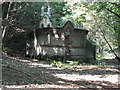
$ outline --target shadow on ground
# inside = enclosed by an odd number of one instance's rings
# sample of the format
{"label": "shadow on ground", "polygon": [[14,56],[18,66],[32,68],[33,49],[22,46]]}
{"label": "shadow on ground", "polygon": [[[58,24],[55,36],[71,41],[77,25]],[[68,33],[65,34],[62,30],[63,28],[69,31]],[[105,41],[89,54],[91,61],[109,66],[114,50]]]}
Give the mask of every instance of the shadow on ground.
{"label": "shadow on ground", "polygon": [[[25,60],[18,58],[20,59],[13,58],[3,57],[3,65],[4,65],[15,68],[15,69],[10,68],[6,67],[3,67],[2,70],[2,74],[3,84],[6,85],[23,85],[36,84],[41,85],[45,84],[56,85],[67,87],[65,86],[74,87],[91,88],[107,88],[118,87],[117,84],[108,81],[100,80],[94,80],[94,78],[90,80],[89,76],[87,80],[87,78],[79,78],[79,76],[89,75],[94,76],[92,75],[97,75],[101,77],[101,78],[105,78],[108,75],[116,75],[120,74],[119,70],[118,72],[119,67],[114,67],[112,66],[108,68],[106,67],[93,67],[91,68],[87,67],[87,68],[83,66],[84,67],[74,68],[54,68],[47,64],[47,62],[41,61]],[[76,77],[74,75],[78,76],[78,78],[74,78]],[[58,76],[61,75],[63,76]],[[69,76],[72,75],[71,77]],[[71,78],[66,78],[69,77]]]}

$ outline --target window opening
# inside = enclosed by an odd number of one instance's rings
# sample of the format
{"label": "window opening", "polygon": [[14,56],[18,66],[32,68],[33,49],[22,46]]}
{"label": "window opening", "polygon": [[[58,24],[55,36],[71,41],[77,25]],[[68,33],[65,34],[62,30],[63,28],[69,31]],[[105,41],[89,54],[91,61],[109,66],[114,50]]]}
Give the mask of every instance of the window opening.
{"label": "window opening", "polygon": [[65,30],[65,34],[64,32],[65,36],[65,43],[70,43],[71,39],[70,41],[70,36],[71,32],[70,29]]}

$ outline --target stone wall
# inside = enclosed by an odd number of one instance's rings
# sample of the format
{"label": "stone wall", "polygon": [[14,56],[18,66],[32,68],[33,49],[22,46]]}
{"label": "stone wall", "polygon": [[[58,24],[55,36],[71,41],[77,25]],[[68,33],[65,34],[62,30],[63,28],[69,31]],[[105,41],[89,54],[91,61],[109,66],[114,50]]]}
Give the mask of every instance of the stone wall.
{"label": "stone wall", "polygon": [[[52,32],[53,31],[47,30],[49,31],[39,31],[39,33],[36,33],[40,35],[37,35],[37,37],[38,39],[37,40],[38,46],[36,51],[38,54],[42,54],[46,55],[44,54],[51,55],[60,55],[65,56],[65,50],[66,48],[65,43],[62,37],[63,32],[61,28],[61,30],[57,30],[57,39],[55,36]],[[86,42],[86,32],[80,31],[75,30],[73,34],[71,46],[70,47],[71,57],[78,58],[85,57],[86,51],[85,52]],[[48,39],[47,41],[48,37],[47,39],[47,33],[50,33],[50,39],[51,43],[47,43]]]}
{"label": "stone wall", "polygon": [[96,46],[89,41],[87,39],[86,46],[86,59],[89,60],[96,60],[96,57],[95,59],[96,56],[95,57],[96,52]]}

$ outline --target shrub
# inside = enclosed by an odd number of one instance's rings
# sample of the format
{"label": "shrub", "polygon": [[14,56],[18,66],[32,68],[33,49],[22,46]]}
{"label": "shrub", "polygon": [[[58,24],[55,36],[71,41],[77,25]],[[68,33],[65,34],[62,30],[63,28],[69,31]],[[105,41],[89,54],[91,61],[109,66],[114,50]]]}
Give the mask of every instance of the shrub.
{"label": "shrub", "polygon": [[68,66],[78,65],[79,63],[79,61],[61,61],[51,60],[50,63],[50,65],[57,67],[61,67]]}
{"label": "shrub", "polygon": [[10,48],[6,47],[2,47],[2,51],[6,53],[11,56],[14,56]]}
{"label": "shrub", "polygon": [[100,60],[101,59],[103,59],[104,55],[103,53],[100,53],[96,55],[96,58]]}
{"label": "shrub", "polygon": [[50,63],[50,65],[57,67],[63,67],[65,64],[63,62],[59,61],[51,60]]}
{"label": "shrub", "polygon": [[68,65],[78,65],[79,63],[79,61],[65,61],[68,62]]}
{"label": "shrub", "polygon": [[10,49],[7,47],[2,47],[2,51],[6,53],[10,52]]}

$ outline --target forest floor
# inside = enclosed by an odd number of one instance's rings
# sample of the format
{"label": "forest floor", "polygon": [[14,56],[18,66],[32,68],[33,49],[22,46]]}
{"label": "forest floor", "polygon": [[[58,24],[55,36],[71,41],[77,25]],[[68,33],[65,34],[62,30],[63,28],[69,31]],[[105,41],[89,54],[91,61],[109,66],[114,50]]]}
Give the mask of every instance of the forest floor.
{"label": "forest floor", "polygon": [[5,88],[118,88],[119,80],[120,71],[120,66],[113,60],[109,60],[103,61],[108,64],[103,66],[97,65],[83,65],[71,66],[60,68],[52,67],[49,63],[48,61],[39,61],[35,59],[30,59],[15,57],[9,57],[3,56],[2,77],[2,81],[4,89]]}

